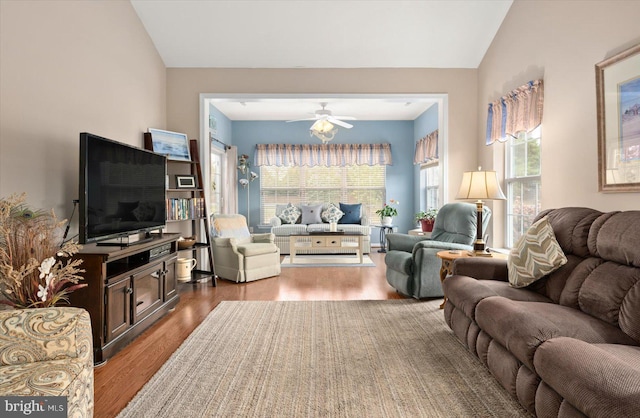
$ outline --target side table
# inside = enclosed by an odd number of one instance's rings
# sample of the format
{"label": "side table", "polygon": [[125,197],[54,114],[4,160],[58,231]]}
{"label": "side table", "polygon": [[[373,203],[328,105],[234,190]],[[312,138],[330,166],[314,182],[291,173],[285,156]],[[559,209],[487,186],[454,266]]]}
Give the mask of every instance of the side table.
{"label": "side table", "polygon": [[416,228],[418,229],[413,229],[408,231],[408,235],[416,236],[420,236],[431,237],[432,232],[423,232],[421,228]]}
{"label": "side table", "polygon": [[395,228],[395,225],[383,225],[377,224],[379,225],[371,225],[371,226],[376,228],[380,228],[379,242],[381,247],[378,251],[380,253],[386,253],[386,245],[387,241],[386,238],[386,234],[390,232],[393,233],[393,229]]}
{"label": "side table", "polygon": [[[468,251],[464,250],[444,250],[439,252],[435,255],[442,260],[442,263],[440,271],[440,279],[442,284],[447,276],[453,274],[453,266],[456,259],[460,258],[475,257],[472,255],[470,255]],[[498,253],[492,253],[492,257],[499,259],[507,259],[509,255]],[[440,309],[444,309],[447,300],[446,293],[443,297],[444,300],[440,306]]]}

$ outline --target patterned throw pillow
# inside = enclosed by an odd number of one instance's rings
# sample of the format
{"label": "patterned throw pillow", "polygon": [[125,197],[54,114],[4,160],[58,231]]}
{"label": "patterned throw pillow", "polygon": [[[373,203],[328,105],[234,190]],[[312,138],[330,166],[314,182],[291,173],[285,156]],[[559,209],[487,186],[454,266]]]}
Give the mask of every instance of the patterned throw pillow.
{"label": "patterned throw pillow", "polygon": [[285,224],[295,224],[300,216],[302,211],[298,208],[290,203],[282,212],[279,217]]}
{"label": "patterned throw pillow", "polygon": [[544,217],[532,225],[520,239],[516,243],[510,252],[507,264],[508,270],[509,282],[512,287],[519,288],[527,286],[559,268],[568,261],[555,237],[552,227],[547,217]]}
{"label": "patterned throw pillow", "polygon": [[301,205],[302,215],[302,219],[301,223],[306,225],[313,224],[317,224],[322,223],[321,214],[323,204],[317,205]]}
{"label": "patterned throw pillow", "polygon": [[328,223],[335,222],[337,223],[344,214],[341,210],[332,203],[329,203],[326,210],[321,213],[321,217],[324,222]]}
{"label": "patterned throw pillow", "polygon": [[339,203],[340,209],[344,214],[342,218],[339,221],[340,224],[361,224],[362,206],[361,204],[347,204]]}

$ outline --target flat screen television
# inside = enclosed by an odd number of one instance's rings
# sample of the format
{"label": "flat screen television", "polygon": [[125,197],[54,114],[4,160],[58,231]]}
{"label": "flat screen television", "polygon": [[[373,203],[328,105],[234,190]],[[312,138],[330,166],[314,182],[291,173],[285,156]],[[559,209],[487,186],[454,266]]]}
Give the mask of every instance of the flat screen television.
{"label": "flat screen television", "polygon": [[152,152],[88,133],[80,133],[79,211],[79,243],[84,244],[109,240],[120,240],[135,234],[146,233],[165,227],[166,213],[166,157]]}

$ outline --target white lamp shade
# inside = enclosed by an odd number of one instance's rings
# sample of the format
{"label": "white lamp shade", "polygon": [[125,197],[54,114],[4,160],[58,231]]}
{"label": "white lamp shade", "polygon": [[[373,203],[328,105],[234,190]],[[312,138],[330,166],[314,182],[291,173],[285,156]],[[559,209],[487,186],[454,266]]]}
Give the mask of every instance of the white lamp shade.
{"label": "white lamp shade", "polygon": [[462,182],[456,198],[457,199],[499,200],[504,200],[506,199],[500,187],[497,176],[496,171],[472,171],[470,172],[464,172]]}

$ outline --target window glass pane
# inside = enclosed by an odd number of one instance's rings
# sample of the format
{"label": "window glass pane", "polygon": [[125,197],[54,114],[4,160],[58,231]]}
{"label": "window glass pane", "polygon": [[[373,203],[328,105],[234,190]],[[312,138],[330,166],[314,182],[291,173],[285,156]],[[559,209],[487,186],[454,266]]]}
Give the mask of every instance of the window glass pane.
{"label": "window glass pane", "polygon": [[540,167],[541,163],[540,158],[540,138],[536,138],[531,140],[527,141],[527,171],[526,175],[531,176],[536,175],[540,175]]}
{"label": "window glass pane", "polygon": [[541,209],[540,195],[541,179],[541,139],[540,134],[542,129],[538,128],[530,133],[522,133],[516,138],[512,138],[507,142],[506,153],[506,178],[507,192],[506,239],[507,246],[511,247],[531,225],[535,217]]}
{"label": "window glass pane", "polygon": [[420,209],[439,208],[439,195],[440,171],[438,162],[436,162],[421,166],[420,173]]}
{"label": "window glass pane", "polygon": [[212,214],[220,213],[222,208],[222,184],[223,162],[222,154],[212,150],[210,157],[210,198],[209,209]]}
{"label": "window glass pane", "polygon": [[370,216],[385,202],[385,166],[314,167],[287,167],[261,166],[260,170],[261,204],[261,218],[263,223],[267,223],[275,215],[276,205],[291,203],[297,205],[315,203],[363,203],[363,214]]}

